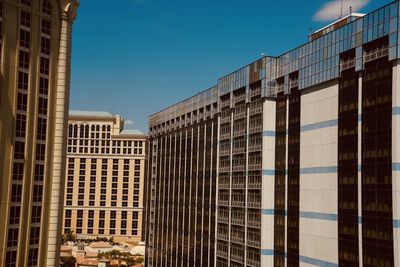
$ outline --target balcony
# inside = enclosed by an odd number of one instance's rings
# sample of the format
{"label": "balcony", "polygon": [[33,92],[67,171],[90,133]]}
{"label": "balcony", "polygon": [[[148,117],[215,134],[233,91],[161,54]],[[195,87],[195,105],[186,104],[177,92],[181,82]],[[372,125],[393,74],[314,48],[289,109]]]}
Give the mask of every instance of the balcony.
{"label": "balcony", "polygon": [[227,100],[219,102],[221,103],[220,106],[221,104],[221,109],[226,107],[230,107],[230,99]]}
{"label": "balcony", "polygon": [[243,164],[239,165],[234,165],[232,169],[232,171],[236,171],[234,172],[239,171],[244,171],[246,170],[246,166]]}
{"label": "balcony", "polygon": [[[231,221],[231,223],[237,225],[244,226],[245,222],[244,218],[232,218]],[[232,235],[231,240],[233,237]]]}
{"label": "balcony", "polygon": [[230,187],[229,181],[228,183],[223,182],[225,183],[219,183],[218,185],[219,189],[229,189]]}
{"label": "balcony", "polygon": [[291,80],[289,84],[289,87],[292,88],[298,87],[298,80],[297,79],[295,80]]}
{"label": "balcony", "polygon": [[248,147],[249,152],[258,152],[262,150],[262,146],[261,141],[260,143],[254,144],[249,145],[249,149]]}
{"label": "balcony", "polygon": [[234,116],[234,120],[238,120],[246,117],[247,115],[247,114],[246,110],[242,110],[242,111],[235,112]]}
{"label": "balcony", "polygon": [[225,258],[228,258],[228,252],[226,251],[222,251],[224,250],[217,249],[217,256]]}
{"label": "balcony", "polygon": [[241,207],[245,207],[245,205],[244,200],[232,200],[231,202],[232,206]]}
{"label": "balcony", "polygon": [[245,189],[246,187],[246,186],[245,182],[236,182],[238,183],[233,182],[232,185],[232,189]]}
{"label": "balcony", "polygon": [[229,224],[229,218],[228,217],[224,217],[218,216],[218,222],[223,223]]}
{"label": "balcony", "polygon": [[251,125],[249,129],[249,133],[254,133],[261,132],[262,130],[262,123],[257,124],[259,123],[255,124],[257,125]]}
{"label": "balcony", "polygon": [[240,95],[234,96],[234,102],[235,104],[239,102],[247,100],[246,99],[246,94],[242,94]]}
{"label": "balcony", "polygon": [[255,267],[259,267],[261,266],[260,261],[261,260],[256,260],[248,258],[247,259],[247,266]]}
{"label": "balcony", "polygon": [[262,186],[261,181],[250,181],[249,179],[248,185],[248,189],[261,189]]}
{"label": "balcony", "polygon": [[243,237],[231,235],[231,241],[239,244],[243,244],[244,242],[244,237],[242,236]]}
{"label": "balcony", "polygon": [[261,246],[261,244],[260,240],[254,240],[248,239],[247,241],[247,245],[250,246],[257,248],[260,248]]}
{"label": "balcony", "polygon": [[226,241],[230,241],[229,240],[228,234],[226,234],[218,233],[218,239]]}
{"label": "balcony", "polygon": [[222,173],[229,172],[230,170],[230,166],[221,166],[223,167],[219,167],[219,172]]}
{"label": "balcony", "polygon": [[355,67],[355,59],[353,58],[351,58],[347,60],[342,60],[340,65],[341,69],[341,71],[342,71]]}
{"label": "balcony", "polygon": [[241,154],[246,152],[246,147],[242,146],[244,147],[234,147],[233,150],[233,154]]}
{"label": "balcony", "polygon": [[223,206],[229,206],[229,200],[219,200],[218,203],[218,205]]}
{"label": "balcony", "polygon": [[230,139],[231,135],[231,133],[229,132],[225,132],[227,133],[221,133],[220,136],[220,140],[229,139]]}
{"label": "balcony", "polygon": [[222,124],[227,123],[231,121],[231,116],[230,115],[228,116],[221,117],[220,122]]}
{"label": "balcony", "polygon": [[219,154],[221,155],[219,156],[226,156],[230,155],[230,147],[226,148],[224,148],[220,150]]}
{"label": "balcony", "polygon": [[257,228],[261,228],[261,221],[250,220],[250,218],[247,222],[247,225],[250,227]]}
{"label": "balcony", "polygon": [[364,52],[364,63],[372,61],[377,59],[383,57],[387,56],[389,54],[389,50],[388,46],[382,46],[384,47],[379,47],[373,50],[366,52]]}
{"label": "balcony", "polygon": [[250,163],[248,166],[249,171],[257,170],[261,170],[262,168],[262,163],[260,162],[256,163]]}
{"label": "balcony", "polygon": [[231,260],[241,263],[245,262],[244,261],[244,257],[240,255],[231,254]]}
{"label": "balcony", "polygon": [[257,201],[248,201],[248,203],[247,203],[249,208],[261,208],[261,202]]}
{"label": "balcony", "polygon": [[253,89],[250,90],[250,97],[252,97],[256,96],[261,95],[261,87]]}
{"label": "balcony", "polygon": [[233,132],[233,136],[236,137],[246,135],[246,128],[242,128],[244,129],[234,130]]}

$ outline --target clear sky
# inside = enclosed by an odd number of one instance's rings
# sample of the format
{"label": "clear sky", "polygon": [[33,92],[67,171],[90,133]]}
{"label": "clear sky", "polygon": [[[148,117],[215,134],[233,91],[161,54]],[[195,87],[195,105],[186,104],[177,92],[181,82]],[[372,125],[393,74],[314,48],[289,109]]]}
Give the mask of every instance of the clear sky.
{"label": "clear sky", "polygon": [[[313,0],[136,0],[82,0],[74,26],[72,59],[71,96],[70,108],[76,110],[93,110],[106,111],[123,116],[128,122],[126,128],[147,131],[148,116],[168,106],[217,84],[217,79],[259,58],[261,53],[274,56],[279,55],[307,41],[307,36],[311,29],[315,30],[330,23],[332,18],[340,15],[340,0]],[[353,5],[353,11],[368,12],[392,1],[386,0],[342,0]]]}

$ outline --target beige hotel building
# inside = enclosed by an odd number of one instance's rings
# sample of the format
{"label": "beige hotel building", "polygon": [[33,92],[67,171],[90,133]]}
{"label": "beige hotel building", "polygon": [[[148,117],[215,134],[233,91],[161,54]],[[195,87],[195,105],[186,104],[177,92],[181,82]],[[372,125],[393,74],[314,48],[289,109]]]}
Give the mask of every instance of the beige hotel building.
{"label": "beige hotel building", "polygon": [[113,237],[115,241],[122,241],[127,240],[140,241],[142,232],[143,192],[144,178],[146,137],[142,132],[135,130],[124,130],[124,120],[118,115],[113,115],[107,112],[71,111],[69,115],[66,177],[65,182],[65,200],[63,229],[64,233],[74,231],[78,238]]}
{"label": "beige hotel building", "polygon": [[79,4],[78,0],[0,0],[0,267],[25,266],[58,266],[61,232],[65,159],[66,125],[68,113],[72,26]]}

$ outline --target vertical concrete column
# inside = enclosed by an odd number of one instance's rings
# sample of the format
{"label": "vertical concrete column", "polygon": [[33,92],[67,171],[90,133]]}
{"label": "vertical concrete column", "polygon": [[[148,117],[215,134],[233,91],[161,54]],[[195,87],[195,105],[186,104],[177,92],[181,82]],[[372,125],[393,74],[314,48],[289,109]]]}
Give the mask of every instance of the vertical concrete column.
{"label": "vertical concrete column", "polygon": [[58,266],[59,262],[61,242],[61,232],[63,205],[65,170],[67,131],[67,124],[69,105],[70,75],[72,26],[80,2],[76,0],[65,0],[61,1],[61,26],[59,54],[57,72],[57,82],[54,116],[55,120],[54,127],[54,135],[53,164],[51,173],[51,184],[49,187],[50,192],[49,215],[49,225],[47,243],[47,266]]}
{"label": "vertical concrete column", "polygon": [[274,200],[275,192],[274,194],[275,182],[275,134],[276,102],[273,100],[265,100],[263,104],[263,124],[262,159],[262,207],[261,214],[262,212],[261,221],[261,266],[273,266],[274,232]]}
{"label": "vertical concrete column", "polygon": [[400,249],[400,171],[400,105],[400,94],[399,90],[400,85],[399,81],[400,77],[400,69],[399,62],[396,62],[393,68],[392,87],[393,92],[392,99],[393,112],[392,121],[392,174],[393,202],[393,232],[394,238],[393,242],[394,248],[394,266],[400,266],[400,256],[398,252]]}
{"label": "vertical concrete column", "polygon": [[[362,109],[362,81],[363,83],[362,75],[363,74],[359,73],[358,84],[358,167],[359,165],[358,174],[358,215],[359,221],[360,223],[360,218],[362,218],[362,175],[361,171],[362,161]],[[358,227],[359,235],[358,233],[359,247],[359,267],[363,266],[362,240],[362,225],[363,224],[359,223]]]}

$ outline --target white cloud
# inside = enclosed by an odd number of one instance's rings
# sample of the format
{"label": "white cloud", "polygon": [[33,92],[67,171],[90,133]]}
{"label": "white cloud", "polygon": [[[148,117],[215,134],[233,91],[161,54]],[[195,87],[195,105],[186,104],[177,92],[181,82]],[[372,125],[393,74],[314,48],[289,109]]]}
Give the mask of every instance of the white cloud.
{"label": "white cloud", "polygon": [[[341,13],[341,0],[332,0],[320,7],[320,8],[317,12],[312,18],[316,21],[330,21],[338,19]],[[356,12],[365,6],[371,1],[369,0],[343,0],[343,16],[348,15],[350,12],[350,7],[352,8],[352,12]]]}
{"label": "white cloud", "polygon": [[125,120],[124,123],[126,125],[132,125],[135,123],[131,120]]}

